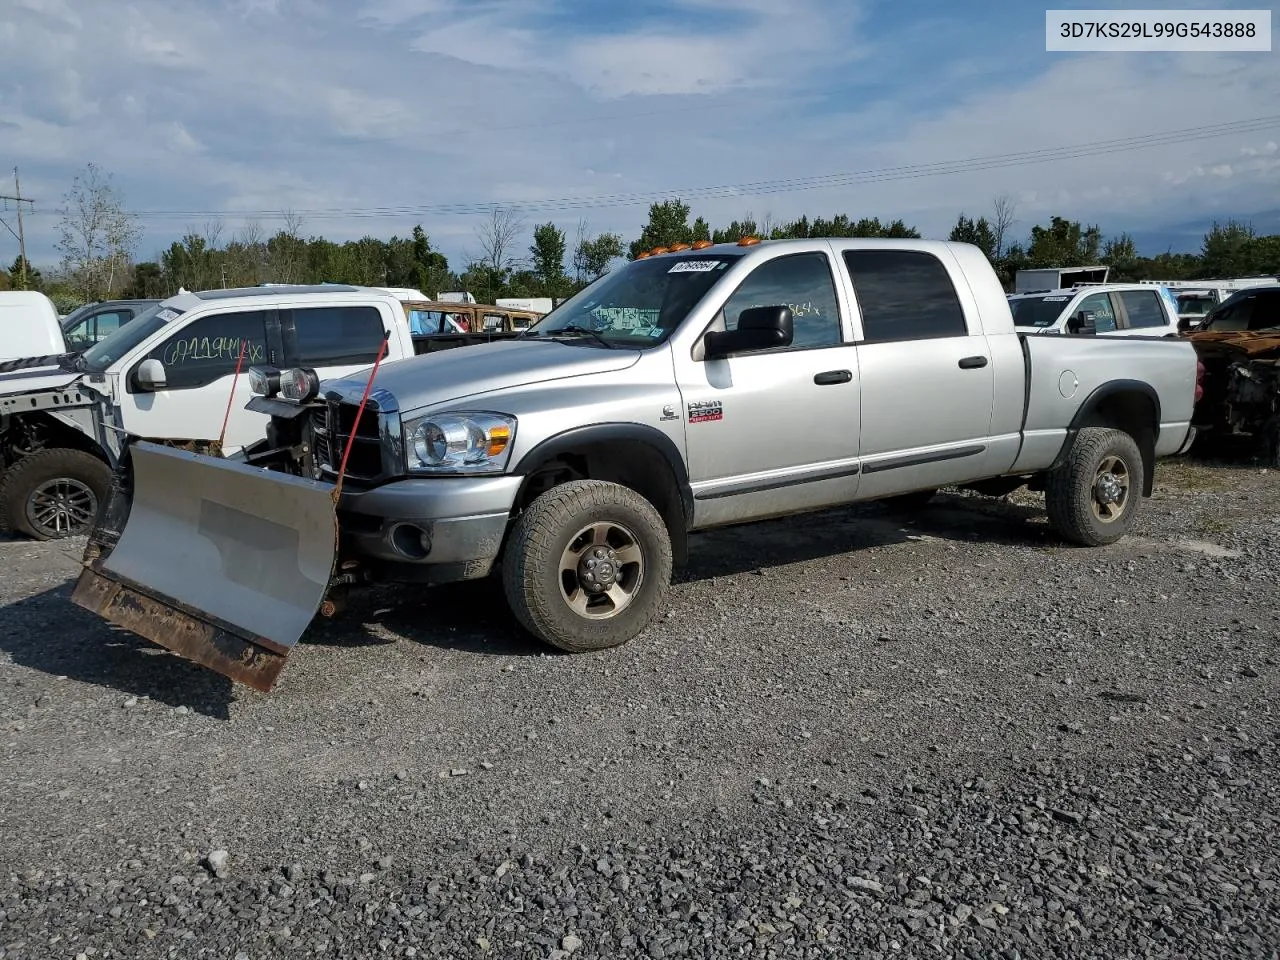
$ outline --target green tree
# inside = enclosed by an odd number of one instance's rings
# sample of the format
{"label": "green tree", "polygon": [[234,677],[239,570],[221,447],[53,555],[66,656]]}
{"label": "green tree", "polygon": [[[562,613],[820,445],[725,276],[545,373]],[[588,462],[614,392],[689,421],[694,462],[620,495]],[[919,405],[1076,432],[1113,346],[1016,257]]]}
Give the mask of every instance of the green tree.
{"label": "green tree", "polygon": [[949,236],[950,241],[969,243],[978,246],[989,260],[994,260],[997,254],[997,238],[995,233],[986,217],[980,217],[975,221],[961,213]]}
{"label": "green tree", "polygon": [[124,291],[123,296],[127,298],[163,298],[173,293],[168,287],[164,273],[159,263],[151,261],[134,264],[131,281]]}
{"label": "green tree", "polygon": [[1252,226],[1232,220],[1222,226],[1215,220],[1209,232],[1204,235],[1201,250],[1201,277],[1222,278],[1248,275],[1254,271],[1253,254],[1256,237]]}
{"label": "green tree", "polygon": [[1123,233],[1118,236],[1108,239],[1101,250],[1100,262],[1111,268],[1111,279],[1118,281],[1132,281],[1144,278],[1144,266],[1139,260],[1133,238],[1127,233]]}
{"label": "green tree", "polygon": [[[43,279],[40,271],[33,266],[19,254],[14,260],[7,272],[9,289],[24,289],[38,291],[42,289]],[[25,288],[22,279],[25,274],[26,279]]]}
{"label": "green tree", "polygon": [[530,248],[532,273],[542,296],[558,297],[564,294],[567,281],[564,264],[567,246],[565,233],[552,222],[536,225],[533,234],[533,242]]}
{"label": "green tree", "polygon": [[621,236],[616,233],[604,233],[594,237],[587,234],[584,227],[580,232],[579,240],[574,253],[573,263],[576,277],[579,284],[591,282],[605,274],[614,260],[624,255],[624,248]]}
{"label": "green tree", "polygon": [[76,175],[60,209],[59,239],[56,247],[62,255],[62,265],[77,293],[86,299],[108,298],[124,278],[139,236],[136,218],[127,212],[122,194],[111,185],[111,174],[104,174],[94,163],[89,163],[82,174]]}
{"label": "green tree", "polygon": [[1096,225],[1085,228],[1077,221],[1070,221],[1055,215],[1047,228],[1039,225],[1032,226],[1030,244],[1027,251],[1029,266],[1039,268],[1085,266],[1097,263],[1100,257],[1102,240],[1100,230]]}
{"label": "green tree", "polygon": [[430,240],[420,225],[415,225],[412,235],[412,250],[414,265],[414,281],[412,285],[423,292],[429,297],[435,297],[439,293],[456,286],[456,279],[450,272],[447,258],[431,247]]}
{"label": "green tree", "polygon": [[693,231],[689,224],[690,206],[682,201],[674,199],[650,205],[649,219],[643,229],[639,238],[630,245],[629,253],[632,259],[640,252],[660,246],[669,246],[675,243],[689,243],[693,241]]}

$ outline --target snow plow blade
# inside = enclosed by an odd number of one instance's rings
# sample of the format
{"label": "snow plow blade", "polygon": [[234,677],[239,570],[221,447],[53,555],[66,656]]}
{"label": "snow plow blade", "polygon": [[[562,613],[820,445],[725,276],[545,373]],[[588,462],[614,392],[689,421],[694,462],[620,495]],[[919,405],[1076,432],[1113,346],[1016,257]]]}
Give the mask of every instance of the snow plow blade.
{"label": "snow plow blade", "polygon": [[262,692],[271,690],[289,653],[317,612],[329,588],[337,558],[337,520],[331,485],[174,447],[139,440],[128,447],[128,469],[117,472],[109,497],[89,540],[72,602],[173,652]]}

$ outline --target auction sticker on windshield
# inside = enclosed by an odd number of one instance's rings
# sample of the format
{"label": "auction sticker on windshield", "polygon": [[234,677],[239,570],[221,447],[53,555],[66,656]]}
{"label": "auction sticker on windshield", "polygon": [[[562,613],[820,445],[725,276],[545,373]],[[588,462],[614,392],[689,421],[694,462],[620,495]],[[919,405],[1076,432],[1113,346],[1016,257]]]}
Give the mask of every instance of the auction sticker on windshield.
{"label": "auction sticker on windshield", "polygon": [[718,260],[701,259],[697,260],[688,260],[677,262],[669,269],[667,273],[698,272],[711,272],[726,265],[726,261]]}

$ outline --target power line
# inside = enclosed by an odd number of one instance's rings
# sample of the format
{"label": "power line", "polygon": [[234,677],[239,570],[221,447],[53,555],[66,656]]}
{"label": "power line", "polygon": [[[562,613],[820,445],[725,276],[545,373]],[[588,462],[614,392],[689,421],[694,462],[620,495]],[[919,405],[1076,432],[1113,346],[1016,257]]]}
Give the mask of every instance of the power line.
{"label": "power line", "polygon": [[496,207],[525,212],[568,211],[600,207],[644,204],[669,199],[712,199],[751,195],[773,194],[852,185],[917,179],[1091,157],[1262,131],[1280,127],[1280,114],[1128,137],[1010,153],[815,176],[671,189],[664,191],[522,201],[494,201],[349,208],[322,208],[284,212],[277,210],[218,211],[208,210],[176,211],[156,210],[135,212],[141,219],[164,220],[199,218],[236,218],[277,219],[290,215],[312,219],[367,219],[430,214],[476,215],[489,213]]}

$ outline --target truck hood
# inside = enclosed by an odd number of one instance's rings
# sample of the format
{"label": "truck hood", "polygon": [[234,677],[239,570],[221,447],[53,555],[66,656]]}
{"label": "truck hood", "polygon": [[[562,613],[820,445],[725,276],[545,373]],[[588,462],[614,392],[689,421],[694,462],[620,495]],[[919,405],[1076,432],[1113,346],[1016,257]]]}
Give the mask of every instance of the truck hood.
{"label": "truck hood", "polygon": [[8,373],[0,373],[0,396],[5,396],[38,391],[64,388],[81,378],[84,374],[68,371],[55,366],[26,369]]}
{"label": "truck hood", "polygon": [[[401,411],[411,411],[497,390],[580,376],[620,371],[634,365],[641,355],[638,350],[622,348],[609,349],[586,342],[565,343],[536,338],[506,340],[449,349],[393,362],[379,369],[374,389],[389,391],[395,398]],[[367,373],[324,382],[321,392],[336,391],[347,401],[358,403],[366,386]]]}

